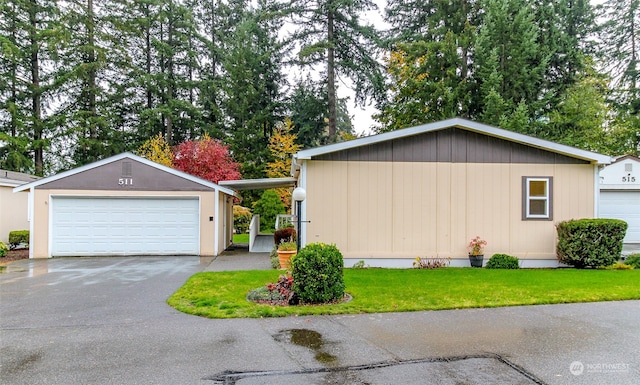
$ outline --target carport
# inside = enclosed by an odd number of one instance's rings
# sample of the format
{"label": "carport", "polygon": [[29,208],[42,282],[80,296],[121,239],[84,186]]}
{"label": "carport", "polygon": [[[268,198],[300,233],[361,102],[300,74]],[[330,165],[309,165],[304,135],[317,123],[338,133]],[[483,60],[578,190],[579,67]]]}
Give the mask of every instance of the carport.
{"label": "carport", "polygon": [[219,254],[232,242],[233,216],[232,210],[234,191],[216,184],[167,167],[129,153],[119,155],[14,188],[14,192],[29,191],[29,212],[31,245],[30,258],[44,258],[61,256],[154,255],[192,255],[211,256]]}

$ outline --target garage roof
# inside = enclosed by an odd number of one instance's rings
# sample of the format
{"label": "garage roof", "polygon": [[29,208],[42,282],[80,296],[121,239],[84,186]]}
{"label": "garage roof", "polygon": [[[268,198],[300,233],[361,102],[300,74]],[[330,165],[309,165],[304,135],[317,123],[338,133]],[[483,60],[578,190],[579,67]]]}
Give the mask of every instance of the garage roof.
{"label": "garage roof", "polygon": [[324,146],[300,151],[295,155],[292,170],[293,175],[298,160],[311,159],[318,156],[351,149],[353,148],[375,144],[396,139],[404,138],[430,132],[442,130],[453,127],[490,136],[559,154],[583,160],[593,164],[608,164],[612,162],[612,157],[564,145],[495,127],[461,118],[453,118],[445,120],[371,136]]}
{"label": "garage roof", "polygon": [[127,158],[134,161],[139,162],[148,166],[201,185],[208,188],[220,191],[229,195],[237,196],[237,193],[231,189],[223,187],[214,183],[177,170],[160,164],[138,156],[128,152],[126,152],[89,164],[32,182],[24,184],[14,188],[14,192],[24,191],[33,188],[81,173]]}

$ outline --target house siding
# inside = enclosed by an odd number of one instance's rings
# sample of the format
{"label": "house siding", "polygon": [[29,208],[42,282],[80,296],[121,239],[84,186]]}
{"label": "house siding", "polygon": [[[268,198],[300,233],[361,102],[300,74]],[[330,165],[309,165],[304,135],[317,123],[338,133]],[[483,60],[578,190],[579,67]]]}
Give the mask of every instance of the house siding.
{"label": "house siding", "polygon": [[[348,259],[389,258],[408,259],[408,265],[416,257],[442,257],[467,258],[466,246],[470,238],[478,235],[489,242],[484,254],[488,257],[495,253],[507,253],[523,259],[555,259],[555,222],[572,218],[593,217],[594,197],[593,190],[585,187],[594,185],[593,165],[540,163],[525,164],[500,162],[490,163],[356,161],[328,161],[310,160],[306,164],[307,216],[307,238],[309,242],[335,243]],[[553,193],[553,222],[522,221],[522,175],[550,176],[554,178]]]}
{"label": "house siding", "polygon": [[12,187],[0,186],[0,241],[8,244],[9,236],[9,232],[17,230],[29,230],[28,211],[28,192],[13,193]]}
{"label": "house siding", "polygon": [[456,127],[449,128],[396,139],[365,146],[361,146],[314,157],[315,160],[336,161],[385,162],[441,162],[464,163],[512,163],[535,164],[589,164],[589,161],[582,160],[519,143],[497,138]]}

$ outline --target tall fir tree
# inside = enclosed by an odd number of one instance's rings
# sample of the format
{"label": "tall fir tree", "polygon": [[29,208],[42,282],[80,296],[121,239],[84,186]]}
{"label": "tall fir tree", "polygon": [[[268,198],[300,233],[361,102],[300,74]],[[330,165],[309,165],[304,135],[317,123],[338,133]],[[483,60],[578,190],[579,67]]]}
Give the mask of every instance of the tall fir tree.
{"label": "tall fir tree", "polygon": [[[492,90],[499,96],[504,104],[504,113],[511,114],[521,102],[525,104],[530,114],[530,122],[537,121],[548,102],[548,91],[545,87],[544,75],[549,61],[549,55],[543,51],[538,43],[538,27],[535,22],[535,15],[529,3],[523,0],[486,0],[482,3],[485,14],[478,31],[474,59],[476,78],[479,90],[477,103],[480,107],[482,120],[486,121],[486,109],[489,104],[487,98],[494,97]],[[527,124],[525,131],[531,130]],[[484,83],[491,82],[489,87]],[[494,120],[486,123],[496,123]]]}
{"label": "tall fir tree", "polygon": [[1,123],[6,144],[0,151],[7,157],[3,164],[16,170],[32,172],[36,175],[42,176],[49,171],[45,162],[49,149],[51,139],[55,133],[55,112],[53,104],[61,82],[54,77],[60,43],[63,39],[60,23],[60,13],[56,2],[48,0],[17,0],[10,3],[2,2],[2,67],[8,69],[0,74],[0,93],[2,97],[0,104],[7,107],[7,113],[0,114]]}
{"label": "tall fir tree", "polygon": [[391,79],[389,99],[382,105],[381,112],[376,118],[382,125],[378,131],[386,131],[454,116],[472,117],[476,109],[470,97],[473,93],[472,73],[472,57],[477,24],[479,19],[478,1],[470,0],[455,2],[442,0],[420,1],[402,1],[390,0],[385,11],[386,19],[393,27],[388,38],[390,53],[387,60],[389,74]]}
{"label": "tall fir tree", "polygon": [[330,142],[336,141],[338,121],[337,116],[338,97],[336,89],[339,76],[346,76],[353,84],[356,104],[363,105],[372,100],[381,101],[384,95],[384,80],[380,64],[375,60],[381,46],[381,42],[378,31],[371,25],[363,23],[360,17],[362,12],[378,9],[371,0],[315,0],[302,2],[291,1],[286,8],[295,27],[295,31],[291,37],[292,42],[299,47],[298,64],[314,68],[317,64],[323,67],[327,95],[328,111],[328,137]]}
{"label": "tall fir tree", "polygon": [[247,11],[243,20],[237,25],[228,42],[226,55],[221,59],[226,81],[222,87],[224,98],[220,104],[228,122],[225,127],[226,138],[237,161],[242,164],[242,174],[246,177],[260,178],[265,176],[264,166],[270,159],[268,148],[269,138],[282,112],[283,102],[280,89],[283,79],[280,69],[282,57],[281,43],[277,39],[272,21],[265,17],[265,8],[259,8],[252,11]]}

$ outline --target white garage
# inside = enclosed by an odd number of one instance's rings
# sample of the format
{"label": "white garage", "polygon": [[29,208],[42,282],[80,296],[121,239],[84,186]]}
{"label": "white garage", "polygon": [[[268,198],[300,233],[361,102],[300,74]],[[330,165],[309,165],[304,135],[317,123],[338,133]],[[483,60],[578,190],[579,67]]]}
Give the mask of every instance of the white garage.
{"label": "white garage", "polygon": [[627,222],[628,228],[624,242],[627,243],[635,243],[640,244],[640,192],[630,191],[602,191],[600,199],[600,217],[605,218],[614,218],[623,220]]}
{"label": "white garage", "polygon": [[223,251],[231,244],[233,227],[233,199],[237,194],[232,190],[156,163],[129,153],[125,153],[14,188],[14,192],[29,191],[30,258],[88,256],[188,255],[215,256]]}
{"label": "white garage", "polygon": [[199,199],[195,197],[176,198],[160,197],[103,197],[99,198],[64,196],[55,196],[51,198],[52,216],[52,256],[146,255],[199,255]]}
{"label": "white garage", "polygon": [[633,156],[624,156],[618,158],[610,165],[604,168],[600,173],[600,195],[598,215],[602,218],[611,218],[620,219],[626,221],[628,225],[628,229],[624,241],[624,246],[623,253],[626,254],[640,252],[640,159]]}

